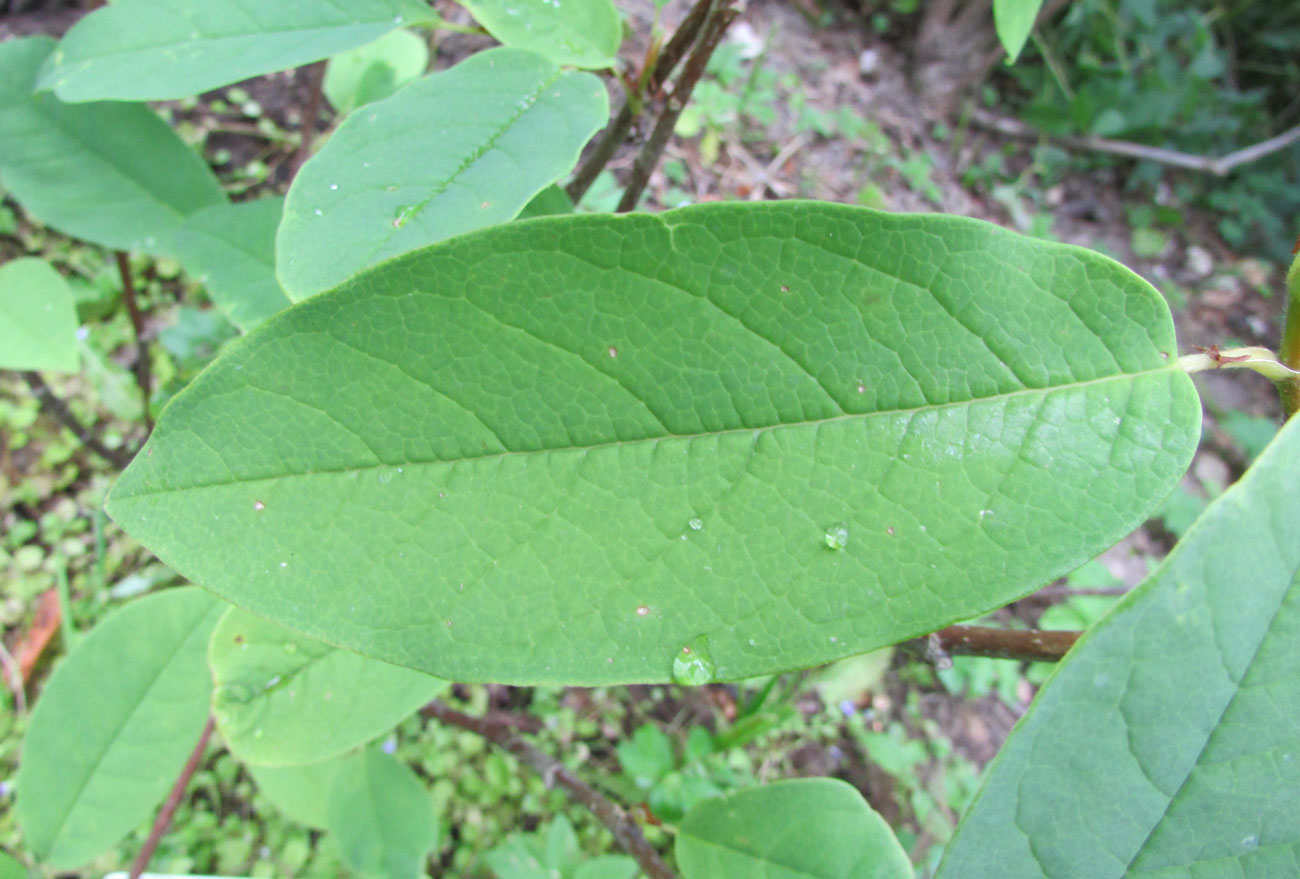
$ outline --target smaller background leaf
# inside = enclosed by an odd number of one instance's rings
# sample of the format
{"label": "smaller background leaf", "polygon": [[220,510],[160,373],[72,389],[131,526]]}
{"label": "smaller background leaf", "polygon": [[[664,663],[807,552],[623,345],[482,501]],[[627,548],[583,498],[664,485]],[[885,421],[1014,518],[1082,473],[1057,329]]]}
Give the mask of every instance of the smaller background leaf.
{"label": "smaller background leaf", "polygon": [[325,0],[297,0],[291,3],[244,3],[234,0],[119,0],[85,16],[68,32],[41,77],[40,88],[53,88],[64,101],[180,99],[248,78],[309,63],[367,43],[403,24],[436,23],[438,17],[421,0],[350,0],[346,4]]}
{"label": "smaller background leaf", "polygon": [[569,214],[574,213],[574,206],[563,187],[553,184],[544,189],[529,201],[519,213],[517,219],[526,219],[536,217]]}
{"label": "smaller background leaf", "polygon": [[813,877],[823,879],[909,879],[914,874],[905,854],[886,822],[868,806],[856,789],[844,782],[832,779],[795,779],[743,790],[699,803],[683,819],[674,849],[684,879],[749,879],[758,875],[778,879]]}
{"label": "smaller background leaf", "polygon": [[246,331],[291,304],[275,276],[275,237],[283,211],[284,198],[272,197],[235,204],[219,204],[199,211],[187,218],[177,234],[175,244],[177,255],[187,272],[204,283],[213,301],[233,323]]}
{"label": "smaller background leaf", "polygon": [[345,862],[356,872],[375,879],[412,879],[424,875],[424,860],[437,841],[437,825],[431,800],[417,776],[407,766],[374,746],[366,749],[362,757],[345,765],[336,778],[331,790],[328,810],[329,828],[337,837]]}
{"label": "smaller background leaf", "polygon": [[158,253],[170,251],[171,240],[184,217],[198,210],[227,200],[211,168],[152,109],[142,104],[108,102],[72,105],[63,103],[48,92],[33,93],[37,73],[55,45],[47,36],[10,40],[0,45],[0,178],[13,195],[34,217],[66,234],[110,248]]}
{"label": "smaller background leaf", "polygon": [[1042,4],[1044,0],[994,0],[993,9],[995,28],[1000,41],[1006,51],[1008,63],[1014,63],[1018,57],[1029,37]]}
{"label": "smaller background leaf", "polygon": [[0,879],[28,879],[29,872],[21,863],[11,856],[3,852],[0,852]]}
{"label": "smaller background leaf", "polygon": [[360,656],[232,607],[213,632],[208,654],[216,689],[213,698],[213,713],[231,751],[249,764],[290,765],[318,762],[341,754],[380,735],[446,689],[448,683],[423,673]]}
{"label": "smaller background leaf", "polygon": [[476,54],[452,68],[425,77],[348,117],[316,156],[304,164],[291,186],[277,240],[277,273],[288,295],[296,302],[332,287],[360,271],[395,256],[471,230],[509,221],[543,188],[571,170],[588,138],[609,120],[606,87],[592,74],[563,71],[536,53],[513,49],[493,49]]}
{"label": "smaller background leaf", "polygon": [[396,30],[366,45],[341,53],[330,60],[323,79],[323,93],[338,114],[345,115],[364,105],[387,97],[425,72],[429,61],[428,44],[418,35],[406,30]]}
{"label": "smaller background leaf", "polygon": [[61,275],[44,260],[37,258],[22,258],[0,265],[0,368],[19,370],[43,370],[76,371],[79,365],[75,337],[78,324],[71,290]]}
{"label": "smaller background leaf", "polygon": [[504,45],[534,51],[561,65],[592,69],[606,68],[614,65],[622,34],[622,23],[611,0],[483,0],[460,0],[460,4],[469,10],[484,28]]}
{"label": "smaller background leaf", "polygon": [[247,766],[260,790],[284,816],[291,820],[309,827],[323,830],[327,828],[329,795],[335,780],[342,770],[351,763],[362,759],[363,751],[356,751],[335,758],[312,764],[276,767],[253,765]]}
{"label": "smaller background leaf", "polygon": [[27,733],[18,778],[17,814],[27,845],[40,861],[56,869],[73,869],[106,850],[144,820],[163,799],[196,742],[207,719],[211,685],[204,657],[209,634],[227,605],[194,586],[153,594],[130,604],[103,620],[53,672],[35,707]]}

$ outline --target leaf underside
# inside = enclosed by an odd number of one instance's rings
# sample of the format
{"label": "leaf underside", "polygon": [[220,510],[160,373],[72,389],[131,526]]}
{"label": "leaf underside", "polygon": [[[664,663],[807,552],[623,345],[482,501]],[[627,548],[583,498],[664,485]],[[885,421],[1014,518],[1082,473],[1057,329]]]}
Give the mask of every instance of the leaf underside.
{"label": "leaf underside", "polygon": [[424,77],[349,116],[295,178],[286,199],[284,217],[277,235],[277,272],[287,294],[295,301],[315,295],[382,261],[469,231],[511,220],[542,189],[572,169],[586,141],[609,120],[606,87],[594,75],[562,69],[533,52],[500,48],[478,53],[453,67]]}
{"label": "leaf underside", "polygon": [[25,256],[0,265],[0,368],[19,370],[51,370],[74,371],[79,367],[75,335],[78,323],[72,292],[64,278],[44,259]]}
{"label": "leaf underside", "polygon": [[421,0],[296,0],[253,4],[235,0],[118,0],[85,16],[65,36],[40,80],[41,88],[54,89],[63,101],[118,100],[170,100],[194,95],[249,78],[314,62],[372,41],[405,24],[428,23],[438,20]]}
{"label": "leaf underside", "polygon": [[1137,526],[1183,473],[1199,435],[1199,403],[1188,377],[1172,365],[1173,325],[1160,294],[1122,267],[1089,251],[1031,240],[966,218],[884,214],[836,205],[790,202],[689,208],[660,215],[550,217],[498,226],[395,260],[280,315],[234,345],[167,408],[147,447],[116,485],[108,510],[125,528],[185,575],[256,613],[358,651],[455,680],[588,684],[667,680],[680,647],[706,636],[715,678],[732,679],[815,665],[923,633],[1000,605],[1075,567]]}
{"label": "leaf underside", "polygon": [[115,249],[167,252],[170,238],[185,217],[202,208],[227,201],[213,170],[149,106],[109,102],[65,105],[49,93],[31,93],[37,72],[55,45],[47,37],[29,37],[0,43],[0,175],[6,188],[34,217],[66,234]]}
{"label": "leaf underside", "polygon": [[208,655],[214,683],[213,713],[222,736],[233,753],[248,764],[281,766],[316,763],[335,757],[380,735],[440,694],[448,683],[413,670],[388,664],[331,646],[232,607],[212,633]]}
{"label": "leaf underside", "polygon": [[1150,578],[1130,594],[1074,648],[1005,743],[947,853],[938,875],[945,878],[1000,877],[1276,877],[1300,875],[1300,546],[1300,513],[1293,488],[1300,469],[1300,420],[1293,418],[1241,481],[1215,502]]}
{"label": "leaf underside", "polygon": [[685,817],[675,841],[675,853],[685,879],[909,879],[913,874],[906,855],[887,822],[869,806],[858,791],[842,780],[825,778],[801,778],[750,788],[698,803]]}
{"label": "leaf underside", "polygon": [[190,587],[167,590],[136,601],[105,619],[58,667],[43,690],[27,732],[20,771],[17,813],[28,849],[48,867],[64,870],[75,868],[102,853],[148,817],[161,802],[192,749],[206,721],[211,690],[205,659],[208,636],[226,606],[201,590]]}

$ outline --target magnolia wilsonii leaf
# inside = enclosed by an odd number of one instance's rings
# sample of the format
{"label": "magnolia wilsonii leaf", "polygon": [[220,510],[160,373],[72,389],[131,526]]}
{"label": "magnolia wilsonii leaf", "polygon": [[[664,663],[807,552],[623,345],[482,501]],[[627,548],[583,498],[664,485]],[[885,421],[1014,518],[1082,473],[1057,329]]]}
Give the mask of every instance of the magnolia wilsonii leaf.
{"label": "magnolia wilsonii leaf", "polygon": [[368,43],[406,24],[433,24],[438,18],[422,0],[282,0],[250,3],[232,0],[118,0],[86,15],[64,37],[41,78],[41,88],[54,89],[63,101],[178,99],[263,74],[307,64]]}
{"label": "magnolia wilsonii leaf", "polygon": [[938,874],[942,879],[1110,877],[1294,876],[1300,861],[1300,511],[1293,486],[1300,471],[1300,419],[1293,417],[1241,480],[1211,505],[1150,578],[1128,595],[1071,650],[1003,746],[947,852]]}
{"label": "magnolia wilsonii leaf", "polygon": [[548,217],[502,225],[397,259],[277,316],[237,343],[168,406],[146,448],[115,486],[108,510],[126,529],[184,575],[258,614],[354,650],[454,680],[587,684],[670,680],[675,666],[691,669],[691,680],[734,679],[827,663],[997,608],[1081,564],[1141,523],[1182,475],[1198,440],[1200,405],[1188,376],[1175,366],[1172,320],[1160,294],[1122,266],[1089,251],[1025,238],[981,222],[954,217],[897,215],[826,204],[790,202],[692,207],[659,215]]}

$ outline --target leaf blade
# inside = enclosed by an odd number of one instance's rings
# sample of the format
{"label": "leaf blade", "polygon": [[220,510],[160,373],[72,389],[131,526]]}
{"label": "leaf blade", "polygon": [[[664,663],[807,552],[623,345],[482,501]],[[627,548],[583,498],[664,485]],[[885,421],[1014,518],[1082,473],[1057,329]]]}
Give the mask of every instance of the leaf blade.
{"label": "leaf blade", "polygon": [[448,70],[428,75],[345,120],[319,153],[304,165],[290,189],[277,239],[277,271],[285,290],[295,302],[311,296],[378,262],[449,237],[513,218],[536,194],[572,168],[584,143],[609,117],[605,87],[591,74],[566,72],[536,54],[509,48],[480,52]]}
{"label": "leaf blade", "polygon": [[213,714],[230,751],[249,764],[279,766],[318,763],[338,756],[378,736],[438,695],[449,684],[418,672],[377,661],[333,647],[232,607],[213,631],[208,654],[214,682]]}
{"label": "leaf blade", "polygon": [[[190,753],[207,719],[210,687],[205,660],[206,642],[225,605],[200,589],[190,587],[164,591],[131,603],[98,625],[52,675],[32,716],[19,773],[18,815],[27,844],[40,860],[58,869],[72,869],[103,852],[142,821],[160,803]],[[84,724],[87,715],[97,722]]]}
{"label": "leaf blade", "polygon": [[[1199,432],[1199,404],[1187,375],[1169,365],[1174,336],[1164,302],[1143,282],[1097,254],[1039,243],[962,218],[896,216],[832,205],[708,206],[653,216],[548,218],[509,224],[414,254],[291,310],[246,339],[173,402],[151,444],[114,489],[109,512],[177,569],[260,614],[383,659],[459,680],[599,682],[666,681],[681,647],[706,634],[719,680],[819,664],[977,615],[1083,562],[1141,522],[1184,470]],[[199,508],[211,538],[247,547],[247,556],[213,565],[211,551],[186,531]],[[828,548],[824,532],[838,522],[851,533],[843,549]],[[288,423],[297,423],[300,439],[254,443]],[[1060,512],[1093,508],[1084,524]],[[965,279],[980,271],[979,295]]]}
{"label": "leaf blade", "polygon": [[386,97],[425,72],[429,61],[429,48],[425,40],[408,30],[395,30],[372,42],[333,57],[327,65],[322,82],[322,92],[339,115],[345,115],[364,105]]}
{"label": "leaf blade", "polygon": [[107,102],[78,105],[65,105],[47,93],[32,94],[36,73],[53,48],[53,41],[43,36],[10,40],[0,47],[0,176],[7,187],[33,216],[67,234],[114,249],[165,252],[183,218],[204,207],[227,201],[211,168],[147,106]]}
{"label": "leaf blade", "polygon": [[887,823],[871,809],[856,789],[842,781],[825,777],[785,780],[703,801],[692,808],[683,820],[675,843],[675,851],[684,879],[764,876],[779,879],[905,879],[913,874],[906,855]]}
{"label": "leaf blade", "polygon": [[432,802],[417,776],[405,765],[377,748],[369,747],[359,759],[350,761],[342,767],[331,788],[328,811],[329,829],[337,836],[345,863],[360,874],[388,879],[415,879],[423,874],[423,860],[438,840],[438,829]]}
{"label": "leaf blade", "polygon": [[76,371],[79,366],[75,335],[78,323],[71,290],[62,276],[44,260],[33,257],[14,259],[0,267],[0,369]]}
{"label": "leaf blade", "polygon": [[458,0],[484,27],[504,45],[538,52],[557,64],[592,69],[614,66],[622,35],[622,23],[611,0],[567,0],[563,3],[519,3],[512,0]]}
{"label": "leaf blade", "polygon": [[1044,0],[994,0],[993,7],[995,27],[999,40],[1006,52],[1008,63],[1014,63],[1027,42]]}
{"label": "leaf blade", "polygon": [[220,204],[198,211],[186,219],[178,232],[175,243],[179,258],[188,273],[203,281],[215,304],[245,332],[292,304],[275,277],[275,236],[283,210],[283,198],[273,197],[235,204]]}
{"label": "leaf blade", "polygon": [[[1300,749],[1300,664],[1293,644],[1300,613],[1300,525],[1290,485],[1300,468],[1300,423],[1293,418],[1245,476],[1211,505],[1154,574],[1129,594],[1070,651],[1003,746],[945,855],[938,877],[1192,875],[1284,875],[1300,850],[1300,773],[1295,766]],[[1043,811],[1050,800],[1052,814],[1072,814],[1073,821],[1055,825]]]}
{"label": "leaf blade", "polygon": [[53,89],[64,101],[121,100],[146,101],[179,99],[245,79],[310,63],[367,43],[407,23],[428,23],[437,20],[428,8],[412,0],[356,0],[347,4],[310,0],[248,6],[226,0],[172,0],[166,4],[148,0],[121,0],[89,13],[67,33],[41,77],[40,88]]}

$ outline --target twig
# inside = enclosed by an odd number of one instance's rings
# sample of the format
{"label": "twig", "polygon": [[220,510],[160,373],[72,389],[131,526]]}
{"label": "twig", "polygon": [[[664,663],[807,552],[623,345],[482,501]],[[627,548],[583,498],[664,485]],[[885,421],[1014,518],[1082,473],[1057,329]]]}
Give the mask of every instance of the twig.
{"label": "twig", "polygon": [[644,190],[683,109],[689,101],[694,88],[705,72],[709,60],[729,25],[739,15],[740,9],[725,2],[711,10],[701,35],[686,61],[682,72],[674,83],[673,90],[650,135],[634,162],[631,176],[616,210],[620,213],[634,210]]}
{"label": "twig", "polygon": [[170,826],[172,819],[191,778],[201,763],[205,750],[214,727],[213,719],[210,715],[195,747],[177,778],[166,800],[157,815],[144,845],[132,863],[127,879],[138,879],[145,870],[161,839]]}
{"label": "twig", "polygon": [[1161,164],[1205,172],[1224,177],[1238,166],[1255,161],[1300,141],[1300,125],[1269,139],[1218,158],[1196,155],[1174,150],[1092,136],[1052,135],[1013,119],[1000,116],[978,108],[972,111],[971,118],[976,125],[1010,136],[1025,139],[1048,138],[1065,146],[1081,150],[1089,150],[1156,162]]}
{"label": "twig", "polygon": [[310,90],[303,118],[300,122],[300,142],[290,166],[290,179],[296,176],[302,165],[310,156],[318,119],[326,61],[318,61],[307,68]]}
{"label": "twig", "polygon": [[61,399],[56,396],[37,372],[23,371],[22,376],[44,409],[51,414],[77,437],[85,447],[119,469],[125,469],[131,460],[131,456],[123,451],[110,449],[105,446],[83,425],[76,419]]}
{"label": "twig", "polygon": [[1124,587],[1081,587],[1059,586],[1048,586],[1035,592],[1031,597],[1040,597],[1047,598],[1081,596],[1120,596],[1126,594],[1129,590]]}
{"label": "twig", "polygon": [[[1293,252],[1294,258],[1285,278],[1287,301],[1282,337],[1279,352],[1279,358],[1283,364],[1293,369],[1300,369],[1300,238],[1298,238]],[[1300,380],[1292,380],[1278,383],[1278,387],[1286,417],[1291,418],[1300,408]]]}
{"label": "twig", "polygon": [[[644,95],[629,93],[614,121],[604,132],[595,147],[583,162],[566,188],[566,193],[574,204],[578,203],[599,174],[609,163],[640,111]],[[656,92],[671,74],[687,51],[695,42],[706,19],[713,0],[698,0],[660,52],[646,86],[650,94]]]}
{"label": "twig", "polygon": [[15,713],[20,716],[26,714],[27,706],[24,680],[18,663],[0,640],[0,665],[3,669],[7,685],[11,692],[14,702]]}
{"label": "twig", "polygon": [[540,750],[515,734],[504,724],[464,714],[435,699],[420,710],[422,715],[475,733],[517,757],[541,775],[547,785],[564,787],[573,798],[590,811],[611,831],[617,844],[637,861],[642,871],[651,879],[676,879],[675,875],[663,862],[658,853],[645,838],[637,824],[630,819],[623,809],[579,778],[559,761]]}
{"label": "twig", "polygon": [[133,329],[136,343],[136,353],[134,365],[135,378],[142,395],[143,413],[147,429],[151,432],[153,428],[150,402],[152,381],[150,360],[144,337],[144,321],[138,306],[133,278],[127,252],[118,250],[115,255],[123,287],[124,299]]}
{"label": "twig", "polygon": [[1022,630],[965,625],[947,627],[922,638],[914,639],[900,645],[904,650],[920,654],[940,668],[951,667],[951,656],[963,655],[1031,661],[1054,662],[1064,657],[1081,633],[1076,631]]}

